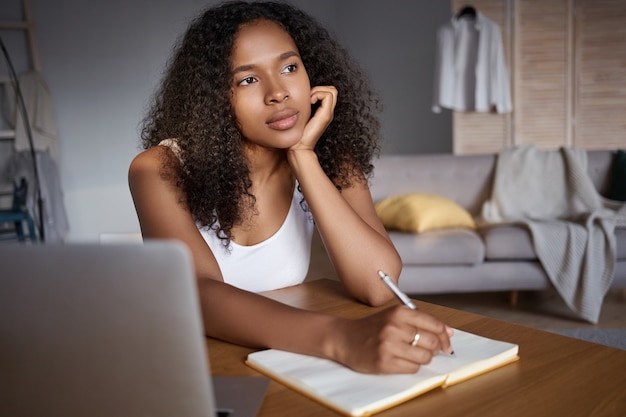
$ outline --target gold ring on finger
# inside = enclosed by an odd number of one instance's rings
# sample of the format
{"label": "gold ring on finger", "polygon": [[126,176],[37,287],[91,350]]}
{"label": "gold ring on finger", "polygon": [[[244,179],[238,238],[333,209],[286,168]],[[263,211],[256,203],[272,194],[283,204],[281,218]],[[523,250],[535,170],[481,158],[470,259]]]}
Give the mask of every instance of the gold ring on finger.
{"label": "gold ring on finger", "polygon": [[420,337],[419,329],[418,332],[417,330],[413,339],[410,344],[413,347],[415,347],[417,344],[421,336]]}

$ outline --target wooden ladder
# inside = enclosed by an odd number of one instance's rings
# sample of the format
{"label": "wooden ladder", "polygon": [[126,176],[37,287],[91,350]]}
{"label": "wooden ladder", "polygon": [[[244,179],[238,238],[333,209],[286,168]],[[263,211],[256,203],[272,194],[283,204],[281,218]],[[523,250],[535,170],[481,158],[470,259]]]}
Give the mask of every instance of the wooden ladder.
{"label": "wooden ladder", "polygon": [[[32,13],[31,0],[21,0],[23,17],[23,20],[15,21],[0,21],[0,30],[11,30],[22,31],[25,35],[28,51],[28,57],[30,61],[30,70],[41,71],[41,65],[39,57],[39,52],[35,34],[35,26]],[[0,139],[14,139],[14,130],[0,130]],[[0,83],[11,86],[12,82],[9,74],[0,75]]]}
{"label": "wooden ladder", "polygon": [[[26,70],[41,71],[41,65],[35,31],[35,26],[32,11],[31,0],[18,0],[21,4],[21,20],[4,21],[0,21],[0,34],[14,31],[23,33],[25,43],[27,48],[26,55],[28,63]],[[0,146],[1,148],[0,169],[6,164],[14,148],[15,130],[6,128],[8,126],[2,126],[0,129]],[[4,207],[11,204],[13,189],[12,183],[1,182],[0,185],[0,206]],[[4,53],[0,53],[0,61],[5,62],[6,66],[6,74],[0,74],[0,84],[5,90],[14,88],[8,63],[5,58]],[[10,54],[9,46],[5,42],[5,47]],[[20,69],[15,69],[16,72],[20,72]]]}

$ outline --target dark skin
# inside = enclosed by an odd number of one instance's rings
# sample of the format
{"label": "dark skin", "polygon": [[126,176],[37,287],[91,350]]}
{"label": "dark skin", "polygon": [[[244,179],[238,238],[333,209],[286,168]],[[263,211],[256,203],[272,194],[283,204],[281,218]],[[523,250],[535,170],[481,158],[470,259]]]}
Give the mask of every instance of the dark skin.
{"label": "dark skin", "polygon": [[[332,121],[338,92],[333,86],[310,86],[309,79],[294,42],[288,33],[274,22],[262,20],[241,26],[232,51],[233,71],[231,102],[241,131],[246,139],[244,150],[249,166],[253,193],[256,199],[255,212],[244,212],[243,221],[232,229],[232,241],[242,245],[251,245],[264,241],[280,228],[288,212],[297,180],[315,220],[317,228],[340,279],[348,294],[365,303],[376,306],[390,301],[393,296],[376,275],[379,268],[393,277],[399,276],[402,262],[375,212],[366,179],[354,178],[351,186],[339,191],[322,170],[313,149],[322,134]],[[176,239],[186,243],[193,255],[205,328],[207,335],[246,346],[275,348],[332,359],[356,370],[369,373],[400,373],[415,372],[441,351],[451,353],[450,336],[452,331],[439,320],[425,313],[398,306],[359,320],[351,320],[324,314],[296,309],[224,283],[219,265],[199,232],[174,178],[162,175],[165,157],[174,155],[168,147],[156,146],[138,155],[130,165],[129,182],[144,237]],[[418,329],[421,336],[416,347],[409,345]],[[311,104],[319,105],[311,116]]]}

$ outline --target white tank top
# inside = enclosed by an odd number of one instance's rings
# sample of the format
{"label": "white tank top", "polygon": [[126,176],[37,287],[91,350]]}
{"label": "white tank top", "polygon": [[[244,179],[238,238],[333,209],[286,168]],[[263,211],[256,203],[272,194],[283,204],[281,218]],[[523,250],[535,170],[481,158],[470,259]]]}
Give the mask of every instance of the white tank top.
{"label": "white tank top", "polygon": [[314,226],[310,213],[304,211],[300,205],[301,196],[296,187],[290,208],[283,224],[276,233],[264,241],[247,247],[231,241],[228,251],[212,230],[200,229],[202,235],[212,251],[220,267],[225,282],[239,288],[253,292],[259,292],[272,290],[302,283],[307,275],[310,259],[312,235]]}
{"label": "white tank top", "polygon": [[[272,290],[302,283],[307,276],[310,260],[312,236],[314,228],[314,224],[309,212],[304,211],[300,205],[301,195],[296,184],[291,205],[284,222],[276,233],[264,241],[254,245],[246,246],[231,242],[228,250],[213,231],[199,226],[199,231],[212,251],[220,268],[225,282],[238,288],[253,292],[260,292]],[[167,139],[160,142],[160,145],[167,146],[179,157],[180,150],[175,140]]]}

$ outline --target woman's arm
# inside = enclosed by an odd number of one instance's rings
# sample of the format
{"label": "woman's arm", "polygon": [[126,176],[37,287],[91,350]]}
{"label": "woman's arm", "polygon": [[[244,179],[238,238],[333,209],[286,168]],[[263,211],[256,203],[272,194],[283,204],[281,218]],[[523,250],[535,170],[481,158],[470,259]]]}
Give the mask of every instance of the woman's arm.
{"label": "woman's arm", "polygon": [[321,238],[340,279],[348,292],[361,301],[374,306],[382,304],[392,299],[393,295],[380,279],[377,271],[382,270],[396,281],[401,271],[401,260],[375,211],[367,183],[364,178],[354,179],[352,186],[339,192],[323,171],[314,152],[300,152],[290,158],[307,203],[311,210]]}
{"label": "woman's arm", "polygon": [[361,301],[371,305],[380,305],[390,300],[393,296],[378,277],[378,270],[382,270],[397,282],[402,267],[401,260],[384,227],[376,214],[367,182],[363,176],[352,178],[352,185],[339,192],[322,169],[313,148],[321,135],[332,120],[337,97],[337,90],[331,86],[318,86],[311,90],[311,103],[320,102],[320,106],[305,128],[301,142],[288,149],[288,161],[299,183],[314,218],[321,238],[340,279],[348,292]]}
{"label": "woman's arm", "polygon": [[205,330],[208,335],[244,345],[259,347],[275,347],[320,356],[328,356],[324,342],[332,317],[297,310],[255,294],[243,291],[224,283],[220,269],[211,250],[204,240],[184,202],[182,193],[175,185],[175,174],[164,172],[163,161],[170,149],[159,146],[140,153],[132,162],[129,171],[129,184],[144,238],[169,239],[179,240],[186,244],[192,253],[201,302]]}
{"label": "woman's arm", "polygon": [[[398,306],[359,320],[351,320],[293,308],[259,295],[238,289],[223,282],[220,269],[210,249],[200,234],[171,175],[163,175],[164,154],[171,151],[162,147],[155,147],[140,154],[132,162],[129,171],[129,183],[144,238],[177,239],[186,244],[192,252],[197,279],[204,326],[207,335],[243,345],[263,348],[268,347],[328,358],[362,372],[381,373],[414,372],[440,351],[451,351],[449,340],[444,324],[424,313]],[[410,343],[418,329],[421,335],[418,347],[411,347]]]}

